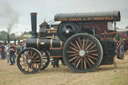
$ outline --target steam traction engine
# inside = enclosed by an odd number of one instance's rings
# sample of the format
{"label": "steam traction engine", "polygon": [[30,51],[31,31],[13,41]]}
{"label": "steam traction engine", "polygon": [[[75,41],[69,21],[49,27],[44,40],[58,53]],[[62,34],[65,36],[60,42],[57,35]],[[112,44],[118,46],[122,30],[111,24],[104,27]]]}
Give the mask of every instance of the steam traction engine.
{"label": "steam traction engine", "polygon": [[[120,38],[120,37],[116,31],[116,22],[121,20],[120,19],[120,13],[119,11],[116,11],[112,12],[107,12],[87,13],[63,13],[55,15],[54,20],[57,21],[61,21],[61,22],[57,27],[57,29],[50,29],[49,25],[45,22],[40,25],[40,29],[39,33],[37,33],[36,28],[36,13],[31,13],[32,33],[31,31],[32,37],[28,38],[26,44],[27,48],[22,51],[18,56],[17,61],[17,65],[21,72],[28,74],[31,73],[35,73],[39,70],[44,70],[48,65],[50,61],[50,57],[63,57],[65,64],[74,72],[88,72],[93,71],[100,65],[104,65],[113,64],[115,55],[117,55],[117,58],[122,59],[123,59],[123,52],[124,54],[123,47],[123,43]],[[114,22],[114,26],[113,28],[113,24]]]}

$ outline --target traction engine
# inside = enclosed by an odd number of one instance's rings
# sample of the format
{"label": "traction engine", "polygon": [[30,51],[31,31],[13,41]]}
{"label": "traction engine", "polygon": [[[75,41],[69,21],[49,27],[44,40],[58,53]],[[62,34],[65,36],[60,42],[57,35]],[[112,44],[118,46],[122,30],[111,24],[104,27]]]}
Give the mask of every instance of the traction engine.
{"label": "traction engine", "polygon": [[[32,32],[31,30],[32,37],[28,38],[26,44],[27,48],[22,51],[18,56],[17,61],[17,65],[21,72],[26,73],[24,74],[34,73],[38,72],[40,70],[44,70],[48,65],[50,61],[50,58],[59,57],[63,57],[65,64],[74,72],[88,72],[93,71],[101,65],[110,65],[114,63],[114,59],[116,55],[118,59],[123,59],[124,55],[124,49],[123,40],[122,42],[119,35],[116,31],[116,22],[121,20],[120,19],[120,12],[118,11],[115,11],[111,12],[106,12],[86,13],[64,13],[56,14],[54,18],[55,21],[60,21],[60,25],[59,23],[56,27],[57,28],[51,29],[50,25],[45,22],[43,22],[40,26],[39,33],[37,33],[37,13],[31,13],[31,20]],[[113,26],[114,23],[114,28]]]}

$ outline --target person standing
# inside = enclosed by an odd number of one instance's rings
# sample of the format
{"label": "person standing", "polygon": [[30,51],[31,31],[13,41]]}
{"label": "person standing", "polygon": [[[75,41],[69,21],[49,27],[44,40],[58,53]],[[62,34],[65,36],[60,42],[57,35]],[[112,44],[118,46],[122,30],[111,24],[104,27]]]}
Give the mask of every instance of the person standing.
{"label": "person standing", "polygon": [[10,64],[11,62],[10,66],[11,65],[15,64],[15,60],[16,54],[15,56],[16,48],[14,44],[15,43],[11,43],[10,46],[9,50],[10,60]]}
{"label": "person standing", "polygon": [[17,45],[17,57],[21,51],[21,47],[19,43]]}
{"label": "person standing", "polygon": [[5,59],[5,48],[4,43],[2,43],[1,48],[2,49],[1,54],[1,58],[4,59]]}
{"label": "person standing", "polygon": [[1,45],[0,47],[0,60],[2,58],[1,54],[2,50]]}
{"label": "person standing", "polygon": [[5,46],[5,50],[7,61],[8,64],[10,60],[9,49],[9,44]]}

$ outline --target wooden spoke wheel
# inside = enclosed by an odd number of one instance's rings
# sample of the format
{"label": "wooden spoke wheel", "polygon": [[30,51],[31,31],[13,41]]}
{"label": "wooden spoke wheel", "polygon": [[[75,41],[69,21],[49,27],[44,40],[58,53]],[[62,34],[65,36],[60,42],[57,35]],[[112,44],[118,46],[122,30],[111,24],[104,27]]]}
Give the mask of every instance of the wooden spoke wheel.
{"label": "wooden spoke wheel", "polygon": [[17,65],[21,72],[25,73],[26,74],[36,73],[41,67],[42,65],[42,55],[41,54],[37,49],[33,48],[26,48],[28,49],[24,49],[18,56],[17,61]]}
{"label": "wooden spoke wheel", "polygon": [[65,65],[66,64],[72,71],[77,72],[89,72],[95,70],[100,64],[102,60],[103,54],[102,46],[101,45],[98,39],[97,39],[93,36],[89,34],[83,33],[78,33],[80,34],[76,34],[72,36],[65,42],[64,47],[63,53]]}
{"label": "wooden spoke wheel", "polygon": [[42,51],[41,53],[42,55],[42,65],[40,70],[43,70],[48,67],[50,60],[50,59],[49,55],[47,51],[45,52]]}

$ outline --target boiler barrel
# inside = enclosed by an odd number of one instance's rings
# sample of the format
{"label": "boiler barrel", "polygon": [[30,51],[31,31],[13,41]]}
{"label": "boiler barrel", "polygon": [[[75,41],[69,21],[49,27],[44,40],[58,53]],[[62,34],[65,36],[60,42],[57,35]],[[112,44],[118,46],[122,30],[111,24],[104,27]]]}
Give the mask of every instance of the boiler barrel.
{"label": "boiler barrel", "polygon": [[30,37],[32,38],[28,38],[26,44],[27,47],[31,47],[36,48],[40,50],[50,50],[50,48],[62,48],[62,41],[61,41],[57,39],[44,39],[34,38]]}

